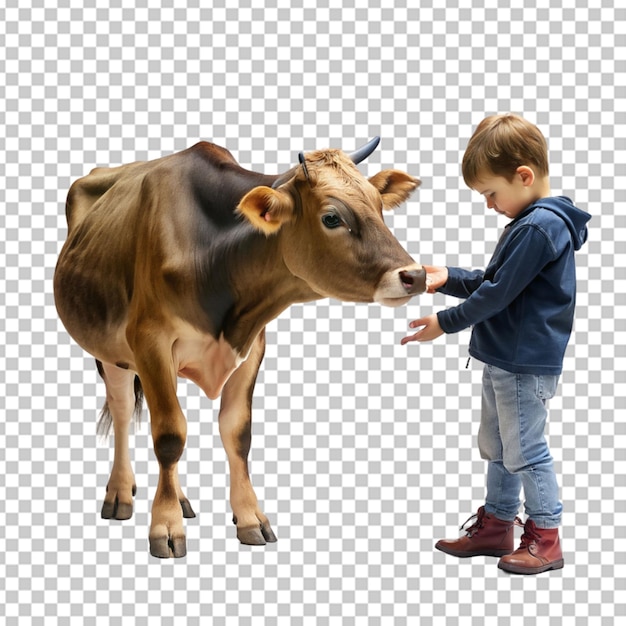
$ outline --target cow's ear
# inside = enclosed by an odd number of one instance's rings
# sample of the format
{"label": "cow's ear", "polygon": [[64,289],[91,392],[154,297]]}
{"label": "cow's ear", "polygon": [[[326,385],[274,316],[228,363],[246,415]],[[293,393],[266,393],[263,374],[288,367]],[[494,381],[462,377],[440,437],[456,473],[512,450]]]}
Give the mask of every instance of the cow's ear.
{"label": "cow's ear", "polygon": [[419,179],[415,178],[404,172],[397,170],[383,170],[369,179],[369,182],[380,192],[383,202],[383,208],[390,209],[402,204],[421,183]]}
{"label": "cow's ear", "polygon": [[260,186],[253,189],[245,195],[236,209],[256,228],[267,235],[277,232],[283,224],[289,222],[293,214],[294,207],[292,198],[288,193],[268,187]]}

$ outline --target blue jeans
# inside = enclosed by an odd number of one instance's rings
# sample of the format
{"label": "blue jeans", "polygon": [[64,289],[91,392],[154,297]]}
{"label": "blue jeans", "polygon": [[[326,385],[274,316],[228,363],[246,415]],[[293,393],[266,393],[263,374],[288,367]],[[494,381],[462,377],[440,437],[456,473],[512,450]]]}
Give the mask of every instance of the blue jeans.
{"label": "blue jeans", "polygon": [[478,437],[478,444],[481,457],[488,461],[486,512],[502,520],[514,520],[520,506],[520,489],[524,490],[526,515],[540,528],[555,528],[561,525],[562,506],[552,458],[544,434],[547,415],[546,402],[554,396],[558,382],[559,376],[539,376],[524,374],[514,374],[490,365],[485,365],[483,375],[481,422]]}

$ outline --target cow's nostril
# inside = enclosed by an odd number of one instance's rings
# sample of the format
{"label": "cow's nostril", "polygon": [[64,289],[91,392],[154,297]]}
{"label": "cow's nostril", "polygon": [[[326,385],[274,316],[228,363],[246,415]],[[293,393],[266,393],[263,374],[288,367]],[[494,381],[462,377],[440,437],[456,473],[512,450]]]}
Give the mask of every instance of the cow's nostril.
{"label": "cow's nostril", "polygon": [[425,290],[426,271],[421,267],[419,270],[404,270],[400,271],[399,275],[403,286],[408,293],[413,295],[414,294],[420,293]]}
{"label": "cow's nostril", "polygon": [[403,284],[406,288],[410,288],[414,283],[414,278],[411,274],[410,272],[405,271],[401,271],[400,274],[400,278]]}

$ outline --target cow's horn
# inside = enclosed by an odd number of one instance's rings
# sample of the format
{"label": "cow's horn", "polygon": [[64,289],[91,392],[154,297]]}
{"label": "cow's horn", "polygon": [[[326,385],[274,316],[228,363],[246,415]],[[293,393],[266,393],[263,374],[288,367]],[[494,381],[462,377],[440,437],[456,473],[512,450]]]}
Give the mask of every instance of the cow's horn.
{"label": "cow's horn", "polygon": [[371,155],[378,145],[380,141],[380,137],[376,136],[366,144],[360,148],[350,155],[350,157],[355,164],[359,164],[364,160]]}
{"label": "cow's horn", "polygon": [[307,181],[311,184],[311,181],[307,167],[305,157],[303,151],[298,154],[299,161],[302,166],[305,176]]}

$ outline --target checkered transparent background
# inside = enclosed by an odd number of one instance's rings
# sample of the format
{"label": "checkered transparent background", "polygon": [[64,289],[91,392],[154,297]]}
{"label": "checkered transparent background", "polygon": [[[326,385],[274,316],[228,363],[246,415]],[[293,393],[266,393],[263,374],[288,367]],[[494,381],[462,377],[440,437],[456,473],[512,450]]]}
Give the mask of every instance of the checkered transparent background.
{"label": "checkered transparent background", "polygon": [[[455,624],[615,624],[626,614],[625,538],[626,176],[625,10],[617,2],[469,0],[341,0],[148,1],[5,0],[0,9],[0,402],[0,622],[8,624],[216,624],[370,625]],[[437,538],[457,535],[459,525],[483,500],[484,468],[475,446],[480,392],[480,365],[465,369],[468,332],[425,345],[398,346],[410,319],[454,303],[442,296],[424,296],[397,310],[327,301],[294,307],[268,326],[268,353],[257,384],[251,469],[256,489],[280,541],[261,549],[238,545],[229,514],[227,464],[217,431],[217,407],[183,380],[178,391],[190,425],[180,475],[199,517],[187,521],[188,557],[162,562],[148,555],[149,508],[159,473],[150,442],[148,413],[131,446],[138,487],[134,519],[124,523],[101,520],[99,512],[112,458],[112,442],[98,442],[94,424],[105,393],[92,362],[70,339],[56,317],[50,285],[57,255],[65,238],[64,199],[70,183],[93,167],[159,157],[207,138],[230,149],[244,167],[275,173],[289,168],[298,151],[331,146],[353,149],[375,134],[383,136],[380,149],[361,167],[367,175],[394,165],[424,180],[412,199],[386,220],[413,257],[426,263],[484,267],[503,225],[461,181],[459,162],[474,125],[487,113],[517,111],[536,122],[549,139],[553,192],[569,195],[593,216],[588,244],[578,256],[579,305],[558,397],[551,402],[549,439],[563,487],[565,569],[535,577],[512,577],[496,569],[496,559],[457,560],[432,549]]]}

